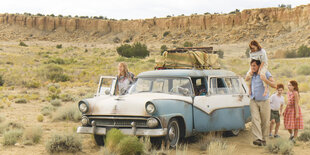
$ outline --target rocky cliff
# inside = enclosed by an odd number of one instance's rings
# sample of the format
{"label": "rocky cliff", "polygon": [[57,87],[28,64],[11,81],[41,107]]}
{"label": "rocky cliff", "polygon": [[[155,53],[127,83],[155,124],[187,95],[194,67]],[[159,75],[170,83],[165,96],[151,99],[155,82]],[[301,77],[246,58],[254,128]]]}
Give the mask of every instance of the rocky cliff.
{"label": "rocky cliff", "polygon": [[[291,9],[285,8],[269,8],[245,10],[239,13],[233,14],[212,14],[202,15],[182,16],[166,18],[157,18],[141,20],[116,21],[110,20],[73,18],[63,17],[39,16],[33,16],[10,14],[0,14],[0,40],[21,39],[65,40],[69,41],[104,40],[108,42],[127,41],[125,42],[136,41],[151,41],[170,42],[177,43],[189,39],[196,43],[207,41],[213,43],[221,43],[242,41],[250,38],[254,38],[268,42],[272,42],[281,35],[301,35],[301,41],[307,43],[308,36],[302,33],[305,29],[308,33],[310,29],[310,4]],[[169,32],[169,35],[165,37],[163,35],[164,32]]]}

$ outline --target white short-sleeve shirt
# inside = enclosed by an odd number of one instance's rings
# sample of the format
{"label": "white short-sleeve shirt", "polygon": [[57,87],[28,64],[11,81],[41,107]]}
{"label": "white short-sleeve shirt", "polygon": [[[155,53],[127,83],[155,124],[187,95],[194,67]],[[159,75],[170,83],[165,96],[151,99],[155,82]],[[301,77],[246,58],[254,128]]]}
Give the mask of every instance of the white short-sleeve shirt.
{"label": "white short-sleeve shirt", "polygon": [[281,94],[281,96],[276,95],[278,94],[273,94],[270,98],[270,106],[271,110],[277,111],[280,110],[280,106],[284,104],[284,98]]}

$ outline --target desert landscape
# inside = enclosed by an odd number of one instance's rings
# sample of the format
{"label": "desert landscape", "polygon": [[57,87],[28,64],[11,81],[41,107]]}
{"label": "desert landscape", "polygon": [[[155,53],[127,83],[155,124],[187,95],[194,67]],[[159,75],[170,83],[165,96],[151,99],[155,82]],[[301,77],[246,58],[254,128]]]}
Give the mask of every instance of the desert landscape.
{"label": "desert landscape", "polygon": [[[304,120],[305,129],[300,131],[306,138],[300,138],[294,146],[286,146],[292,150],[278,153],[299,155],[307,154],[310,150],[310,24],[310,4],[292,8],[280,7],[245,10],[228,14],[210,14],[147,19],[141,20],[116,20],[102,19],[21,14],[0,14],[0,154],[10,155],[21,154],[49,154],[55,136],[71,136],[73,143],[78,149],[73,153],[64,151],[59,154],[108,154],[105,147],[97,147],[91,135],[76,135],[76,129],[80,124],[81,115],[77,105],[78,101],[84,98],[93,97],[98,86],[98,80],[101,75],[116,76],[118,62],[127,62],[130,71],[137,75],[143,71],[154,70],[156,57],[160,56],[164,45],[169,49],[179,47],[184,47],[185,43],[195,46],[211,46],[217,51],[222,51],[224,55],[220,62],[223,69],[231,70],[243,78],[249,69],[247,54],[249,41],[254,39],[259,41],[267,52],[269,60],[269,69],[277,83],[284,83],[286,93],[288,80],[296,80],[299,84],[301,99],[300,103]],[[147,149],[146,154],[272,154],[268,147],[260,147],[252,145],[251,128],[251,123],[247,123],[245,130],[235,137],[221,137],[213,133],[198,135],[191,139],[184,139],[177,149]],[[120,56],[115,49],[124,44],[133,44],[137,42],[145,44],[150,53],[148,57],[142,58],[133,57],[129,58]],[[284,129],[282,117],[279,134],[284,142],[288,141],[289,133]],[[220,142],[219,146],[211,147],[214,142]],[[270,139],[269,143],[273,143],[277,139]],[[276,89],[271,89],[272,94]]]}

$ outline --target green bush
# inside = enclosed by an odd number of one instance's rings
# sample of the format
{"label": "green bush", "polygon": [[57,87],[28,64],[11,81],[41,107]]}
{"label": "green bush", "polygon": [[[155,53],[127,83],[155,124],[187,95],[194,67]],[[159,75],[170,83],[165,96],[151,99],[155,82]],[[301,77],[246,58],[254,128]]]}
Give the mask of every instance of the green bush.
{"label": "green bush", "polygon": [[135,42],[132,46],[128,44],[126,44],[122,45],[116,48],[117,52],[120,56],[126,57],[130,58],[128,57],[133,57],[144,58],[149,55],[150,52],[147,50],[147,46],[144,44],[142,44],[138,42],[136,44]]}
{"label": "green bush", "polygon": [[6,145],[13,145],[21,138],[23,134],[23,130],[19,129],[14,129],[10,130],[4,133],[3,144]]}
{"label": "green bush", "polygon": [[185,48],[186,47],[193,47],[193,43],[191,42],[187,42],[187,41],[183,44]]}
{"label": "green bush", "polygon": [[298,140],[306,142],[310,141],[310,130],[308,129],[306,130],[300,134],[300,137],[299,135]]}
{"label": "green bush", "polygon": [[54,65],[48,65],[47,67],[46,65],[45,71],[45,75],[47,79],[52,81],[55,82],[65,82],[70,80],[70,77],[64,73],[63,67],[62,69],[60,66]]}
{"label": "green bush", "polygon": [[163,33],[163,37],[165,37],[170,34],[170,31],[167,31]]}
{"label": "green bush", "polygon": [[39,114],[37,117],[37,121],[39,122],[43,122],[44,118],[43,115]]}
{"label": "green bush", "polygon": [[114,128],[110,130],[109,130],[106,136],[106,138],[105,142],[106,146],[109,150],[111,152],[115,151],[117,146],[117,144],[121,143],[120,142],[125,136],[121,131],[115,128]]}
{"label": "green bush", "polygon": [[117,146],[117,150],[118,154],[123,155],[130,155],[143,154],[144,147],[143,143],[141,143],[137,137],[133,136],[128,136],[124,138],[123,138]]}
{"label": "green bush", "polygon": [[60,99],[64,102],[74,101],[75,100],[74,97],[73,98],[70,94],[66,93],[67,94],[62,94],[60,95]]}
{"label": "green bush", "polygon": [[299,67],[297,71],[298,74],[305,75],[310,75],[310,66],[304,65],[300,67]]}
{"label": "green bush", "polygon": [[288,51],[285,52],[285,57],[288,58],[296,58],[297,56],[297,55],[296,51],[292,50]]}
{"label": "green bush", "polygon": [[25,82],[25,87],[28,88],[40,88],[41,85],[40,82],[34,80],[30,80],[30,81]]}
{"label": "green bush", "polygon": [[57,99],[56,99],[54,100],[53,100],[50,102],[52,106],[53,106],[57,107],[61,105],[61,100]]}
{"label": "green bush", "polygon": [[293,143],[288,140],[282,138],[278,138],[273,141],[268,142],[267,146],[267,150],[271,153],[275,153],[288,154],[286,155],[292,154],[293,144]]}
{"label": "green bush", "polygon": [[24,42],[20,41],[19,46],[22,46],[26,47],[29,46],[24,43]]}
{"label": "green bush", "polygon": [[58,109],[54,115],[53,120],[58,121],[63,121],[67,120],[74,121],[76,122],[80,120],[82,116],[80,110],[79,112],[78,106],[75,105],[77,104],[70,104],[72,105],[67,105]]}
{"label": "green bush", "polygon": [[81,140],[76,136],[78,135],[70,134],[61,134],[63,135],[58,134],[54,134],[49,140],[46,145],[46,150],[51,153],[57,153],[62,152],[75,153],[81,151],[82,151],[82,145]]}
{"label": "green bush", "polygon": [[224,51],[220,50],[218,51],[217,52],[217,53],[219,57],[219,58],[223,59],[224,57]]}
{"label": "green bush", "polygon": [[160,49],[161,49],[161,54],[163,54],[163,52],[164,52],[169,48],[165,45],[162,45]]}
{"label": "green bush", "polygon": [[42,136],[42,134],[43,132],[41,127],[37,126],[38,127],[31,127],[26,129],[24,133],[24,140],[30,142],[30,144],[35,144],[39,143]]}
{"label": "green bush", "polygon": [[60,95],[61,91],[59,84],[49,84],[48,87],[48,94],[49,94],[48,98],[52,100],[54,100],[60,98],[59,93]]}
{"label": "green bush", "polygon": [[57,49],[61,49],[62,48],[62,44],[57,44],[56,47]]}
{"label": "green bush", "polygon": [[27,103],[27,100],[24,98],[20,98],[16,100],[15,99],[15,103],[23,104]]}
{"label": "green bush", "polygon": [[45,116],[51,115],[53,111],[54,112],[56,110],[55,107],[51,106],[46,106],[41,109],[41,114]]}
{"label": "green bush", "polygon": [[0,75],[0,86],[3,86],[5,81],[4,82],[3,75]]}
{"label": "green bush", "polygon": [[310,48],[305,45],[302,45],[298,48],[297,53],[297,57],[310,57]]}

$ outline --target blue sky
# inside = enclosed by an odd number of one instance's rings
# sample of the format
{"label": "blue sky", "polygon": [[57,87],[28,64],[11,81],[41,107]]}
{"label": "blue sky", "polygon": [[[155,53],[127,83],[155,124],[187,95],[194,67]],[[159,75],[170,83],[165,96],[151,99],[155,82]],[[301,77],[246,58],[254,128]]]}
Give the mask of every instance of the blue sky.
{"label": "blue sky", "polygon": [[215,13],[228,13],[236,9],[242,10],[245,9],[257,8],[276,7],[280,4],[290,4],[294,7],[301,5],[310,4],[310,0],[112,0],[114,1],[106,0],[36,0],[1,0],[0,13],[22,13],[26,12],[34,14],[40,13],[43,14],[65,15],[92,16],[104,16],[108,18],[121,19],[140,19],[158,17],[165,17],[168,15],[172,15],[177,16],[182,14],[186,15],[190,15],[195,13],[202,14],[206,12]]}

